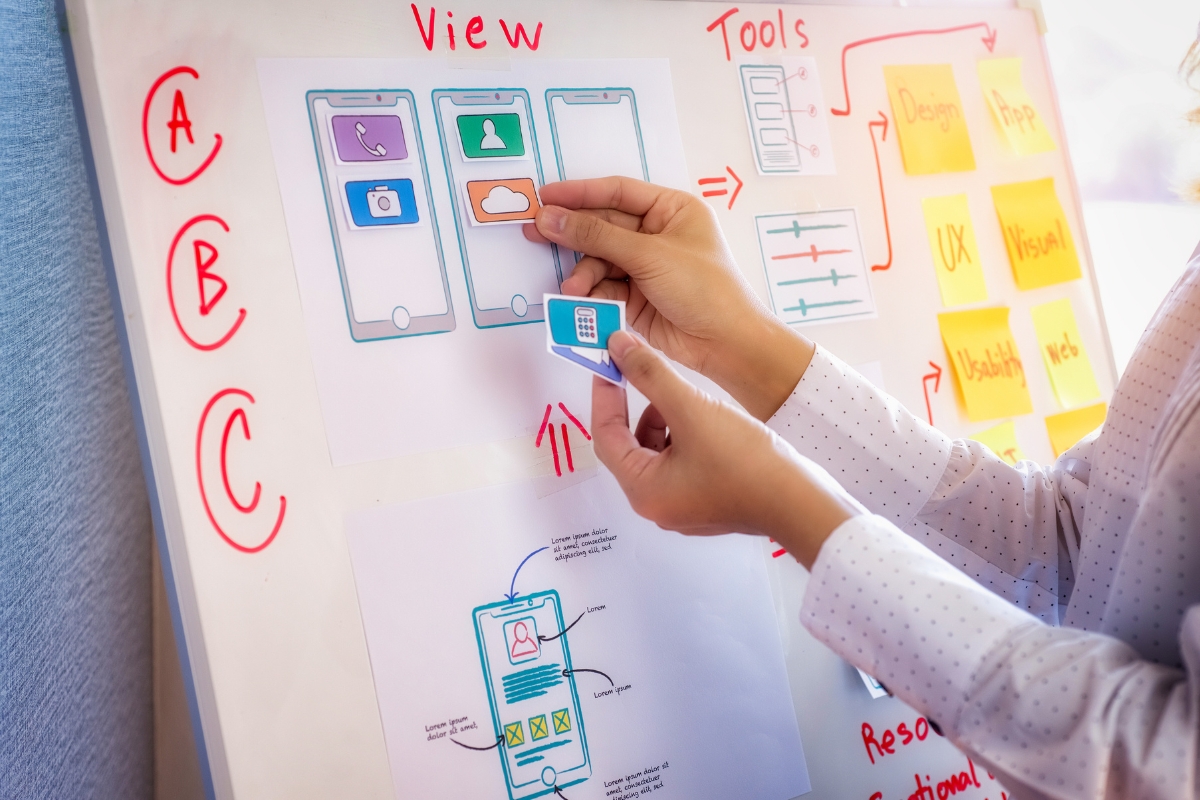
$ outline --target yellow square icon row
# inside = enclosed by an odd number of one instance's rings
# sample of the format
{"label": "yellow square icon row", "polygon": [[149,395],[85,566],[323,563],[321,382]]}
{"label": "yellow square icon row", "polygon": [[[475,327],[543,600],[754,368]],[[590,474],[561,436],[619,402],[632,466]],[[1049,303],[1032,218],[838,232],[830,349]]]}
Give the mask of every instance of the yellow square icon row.
{"label": "yellow square icon row", "polygon": [[[504,725],[505,742],[508,747],[516,747],[525,744],[524,726],[521,720]],[[536,741],[549,736],[546,715],[542,714],[529,718],[528,722],[531,740]],[[569,710],[565,708],[553,712],[551,716],[553,727],[555,734],[562,734],[571,731],[572,725]]]}

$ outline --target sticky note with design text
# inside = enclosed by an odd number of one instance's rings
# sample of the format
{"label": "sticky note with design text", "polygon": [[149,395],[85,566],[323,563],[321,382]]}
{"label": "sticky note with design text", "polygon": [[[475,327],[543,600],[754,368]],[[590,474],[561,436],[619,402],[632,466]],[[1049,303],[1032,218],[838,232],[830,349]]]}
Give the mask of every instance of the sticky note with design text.
{"label": "sticky note with design text", "polygon": [[1045,422],[1054,454],[1056,458],[1076,444],[1083,438],[1102,425],[1106,417],[1107,407],[1105,403],[1099,403],[1094,405],[1045,417]]}
{"label": "sticky note with design text", "polygon": [[883,68],[895,125],[906,173],[916,175],[975,170],[976,166],[961,100],[950,64],[926,64],[922,65],[890,65]]}
{"label": "sticky note with design text", "polygon": [[1032,307],[1031,313],[1043,361],[1049,374],[1054,391],[1063,408],[1072,408],[1099,400],[1101,396],[1089,358],[1081,338],[1069,297]]}
{"label": "sticky note with design text", "polygon": [[1014,465],[1025,459],[1026,457],[1017,440],[1014,421],[1010,420],[973,434],[967,437],[988,447],[994,454],[1007,463]]}
{"label": "sticky note with design text", "polygon": [[942,313],[938,315],[939,328],[969,419],[976,422],[1031,413],[1033,409],[1023,363],[1009,325],[1009,310],[1006,306]]}
{"label": "sticky note with design text", "polygon": [[948,307],[986,301],[988,296],[966,194],[925,198],[922,204],[939,288],[943,304]]}
{"label": "sticky note with design text", "polygon": [[1023,84],[1021,72],[1022,58],[981,59],[978,63],[978,72],[981,87],[993,118],[1013,152],[1021,156],[1056,150],[1056,144]]}
{"label": "sticky note with design text", "polygon": [[1004,237],[1006,248],[1017,286],[1024,291],[1081,278],[1081,268],[1066,215],[1057,195],[1052,177],[1029,181],[993,186],[991,192]]}

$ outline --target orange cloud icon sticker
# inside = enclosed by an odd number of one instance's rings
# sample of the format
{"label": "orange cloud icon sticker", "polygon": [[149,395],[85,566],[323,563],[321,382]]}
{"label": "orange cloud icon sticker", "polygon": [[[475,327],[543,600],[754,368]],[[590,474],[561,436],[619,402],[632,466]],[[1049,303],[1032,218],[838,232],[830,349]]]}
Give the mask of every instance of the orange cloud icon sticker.
{"label": "orange cloud icon sticker", "polygon": [[533,220],[540,205],[533,180],[529,178],[515,178],[511,179],[468,181],[466,187],[474,222],[481,224]]}

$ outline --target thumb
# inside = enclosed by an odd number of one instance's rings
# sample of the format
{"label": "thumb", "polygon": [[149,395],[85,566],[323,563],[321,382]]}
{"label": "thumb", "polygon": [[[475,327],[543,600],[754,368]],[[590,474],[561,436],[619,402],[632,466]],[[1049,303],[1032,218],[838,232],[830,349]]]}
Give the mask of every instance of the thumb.
{"label": "thumb", "polygon": [[660,412],[669,427],[678,430],[686,426],[700,392],[675,371],[665,358],[646,343],[625,331],[617,331],[611,335],[608,341],[608,349],[618,367],[632,385],[642,392]]}
{"label": "thumb", "polygon": [[547,204],[538,211],[535,222],[538,233],[554,243],[584,254],[600,258],[620,267],[636,277],[637,268],[645,261],[646,250],[655,247],[654,236],[625,229],[595,215]]}

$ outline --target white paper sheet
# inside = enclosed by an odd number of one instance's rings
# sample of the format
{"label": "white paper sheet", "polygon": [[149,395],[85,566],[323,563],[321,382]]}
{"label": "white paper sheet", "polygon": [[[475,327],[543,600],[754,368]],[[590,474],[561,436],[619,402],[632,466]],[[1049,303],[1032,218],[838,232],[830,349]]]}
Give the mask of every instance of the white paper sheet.
{"label": "white paper sheet", "polygon": [[[529,797],[554,791],[540,782],[506,792],[505,758],[516,775],[534,769],[578,767],[580,731],[586,738],[587,768],[573,772],[575,783],[560,789],[571,800],[609,800],[634,797],[645,787],[655,800],[679,798],[786,800],[810,790],[760,543],[745,536],[690,538],[663,531],[634,515],[609,472],[539,500],[530,484],[507,485],[360,512],[347,518],[349,544],[397,797]],[[579,706],[565,698],[566,682],[544,689],[551,695],[506,703],[498,692],[494,719],[481,654],[490,647],[489,665],[507,675],[561,662],[556,641],[568,650]],[[473,613],[479,607],[498,602],[502,610],[545,597],[555,590],[564,626],[583,616],[562,638],[534,645],[532,633],[550,638],[559,632],[546,616],[509,615],[507,638],[499,641],[501,620],[478,644]],[[509,723],[518,726],[522,744],[475,752],[452,742],[483,748],[494,743]],[[569,708],[570,729],[543,731],[536,718]],[[516,754],[561,741],[563,746],[534,753],[546,759],[517,768]]]}
{"label": "white paper sheet", "polygon": [[[539,304],[542,293],[559,288],[548,246],[527,243],[519,225],[456,226],[448,170],[475,170],[481,178],[504,179],[532,175],[531,158],[538,157],[543,182],[557,181],[559,161],[545,97],[548,89],[584,90],[596,87],[623,87],[636,96],[636,116],[650,181],[687,190],[688,182],[667,60],[513,60],[508,70],[465,69],[436,60],[334,59],[263,59],[258,62],[260,84],[332,462],[343,465],[520,436],[539,423],[547,402],[584,410],[590,406],[590,378],[545,354]],[[368,105],[378,92],[412,92],[436,219],[419,221],[405,229],[412,238],[430,230],[440,241],[453,318],[431,305],[424,335],[406,335],[422,323],[415,308],[372,308],[353,338],[350,305],[344,294],[331,227],[372,244],[398,235],[402,226],[390,218],[379,221],[378,191],[367,199],[373,228],[342,224],[345,203],[328,203],[317,158],[332,146],[316,147],[305,93],[320,90],[359,94]],[[480,107],[493,115],[516,108],[528,137],[521,170],[504,173],[504,159],[469,160],[444,116],[443,129],[454,148],[443,148],[431,93],[461,87],[506,87],[523,91],[516,104]],[[361,180],[419,174],[414,161],[420,154],[413,136],[407,159],[398,166],[335,162],[338,175],[351,172]],[[419,270],[431,286],[423,294],[436,298],[442,275],[429,250],[418,265],[399,255],[396,270]],[[586,172],[588,143],[572,117],[569,164]],[[627,145],[632,140],[629,117],[596,112],[586,119],[615,120],[614,137]],[[385,267],[374,263],[352,266],[356,276],[378,274]],[[575,258],[565,251],[558,256],[561,275],[570,274]],[[392,276],[383,281],[399,299],[405,282]],[[377,107],[334,112],[361,115],[392,113]],[[598,146],[595,158],[608,164],[611,154]],[[367,245],[355,253],[379,254],[381,248]],[[423,185],[414,177],[418,206]],[[469,201],[460,196],[460,218]],[[464,268],[462,251],[467,250],[470,269]],[[368,129],[364,146],[376,144]],[[345,193],[345,176],[334,191]]]}

